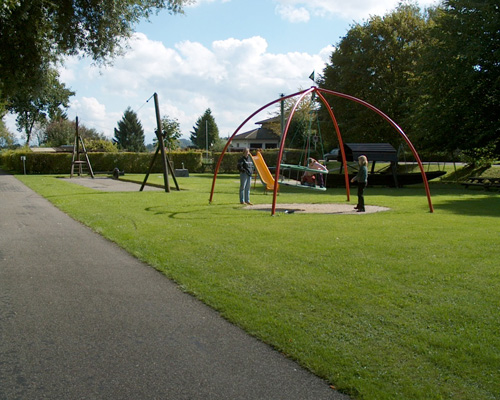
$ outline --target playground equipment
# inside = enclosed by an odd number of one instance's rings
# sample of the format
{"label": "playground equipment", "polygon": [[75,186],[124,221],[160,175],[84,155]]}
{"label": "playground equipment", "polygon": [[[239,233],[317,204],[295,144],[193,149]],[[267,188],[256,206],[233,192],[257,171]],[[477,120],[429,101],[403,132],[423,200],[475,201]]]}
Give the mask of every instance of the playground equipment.
{"label": "playground equipment", "polygon": [[[284,185],[313,190],[326,191],[326,187],[322,187],[315,185],[311,186],[303,183],[299,180],[295,180],[290,177],[291,173],[287,179],[283,173],[280,178],[280,183],[284,184]],[[289,164],[283,164],[283,162],[280,166],[282,170],[297,171],[300,173],[310,172],[314,174],[321,174],[326,175],[328,174],[328,170],[323,171],[323,170],[312,169],[305,166]]]}
{"label": "playground equipment", "polygon": [[256,155],[252,156],[252,160],[255,166],[260,179],[267,190],[273,190],[275,185],[275,181],[262,155],[259,150]]}
{"label": "playground equipment", "polygon": [[427,178],[422,163],[418,154],[412,143],[404,132],[394,121],[381,111],[372,105],[358,98],[338,92],[312,86],[311,88],[286,96],[281,97],[267,104],[260,108],[244,120],[229,139],[225,146],[215,169],[209,201],[212,202],[218,171],[223,158],[233,138],[248,121],[263,110],[276,103],[292,97],[299,96],[293,107],[287,120],[285,128],[282,134],[282,138],[279,151],[274,181],[273,200],[271,215],[275,215],[276,209],[276,202],[281,163],[283,155],[284,145],[291,121],[299,103],[303,100],[305,96],[311,93],[315,93],[323,103],[328,112],[334,126],[337,136],[341,153],[344,172],[344,178],[346,190],[347,200],[350,201],[349,177],[347,167],[346,156],[342,138],[339,127],[332,109],[325,97],[326,94],[346,99],[360,104],[375,112],[389,123],[403,139],[409,147],[418,164],[422,177],[428,201],[429,208],[431,213],[434,212]]}
{"label": "playground equipment", "polygon": [[[73,149],[72,162],[71,167],[70,178],[72,178],[75,172],[74,170],[75,166],[78,168],[77,173],[80,177],[83,172],[83,167],[86,167],[89,174],[94,179],[94,173],[82,138],[79,133],[78,124],[78,116],[76,117],[75,132],[75,137]],[[80,160],[82,155],[84,156],[84,160]]]}
{"label": "playground equipment", "polygon": [[180,190],[176,179],[174,171],[165,149],[160,112],[158,97],[157,93],[155,92],[152,97],[154,97],[157,126],[156,134],[157,138],[157,148],[155,153],[151,161],[148,171],[142,184],[139,191],[143,191],[153,167],[156,158],[159,153],[161,153],[163,170],[164,184],[165,192],[170,192],[169,173],[170,172],[175,184],[177,192]]}

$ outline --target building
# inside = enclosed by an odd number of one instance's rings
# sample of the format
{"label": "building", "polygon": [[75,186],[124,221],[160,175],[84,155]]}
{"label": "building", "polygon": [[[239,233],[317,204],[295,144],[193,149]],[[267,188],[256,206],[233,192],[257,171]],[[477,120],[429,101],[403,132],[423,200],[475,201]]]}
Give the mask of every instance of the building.
{"label": "building", "polygon": [[258,125],[262,125],[258,128],[241,134],[236,135],[231,142],[229,149],[229,151],[241,151],[246,148],[253,149],[274,149],[279,147],[280,139],[279,131],[280,127],[279,123],[280,119],[279,117],[274,117],[269,119],[257,122],[255,123]]}

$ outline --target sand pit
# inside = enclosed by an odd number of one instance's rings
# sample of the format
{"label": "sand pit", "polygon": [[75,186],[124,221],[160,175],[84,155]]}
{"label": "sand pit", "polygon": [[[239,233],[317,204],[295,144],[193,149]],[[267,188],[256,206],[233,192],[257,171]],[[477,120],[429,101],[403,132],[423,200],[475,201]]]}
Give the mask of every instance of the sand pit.
{"label": "sand pit", "polygon": [[[353,204],[315,204],[293,203],[288,204],[276,204],[276,213],[285,213],[289,214],[296,213],[310,213],[333,214],[354,214],[361,215],[385,211],[389,211],[391,209],[384,207],[366,205],[364,213],[355,211]],[[271,212],[272,208],[272,204],[266,205],[259,204],[257,205],[249,205],[244,207],[244,209],[250,210]]]}

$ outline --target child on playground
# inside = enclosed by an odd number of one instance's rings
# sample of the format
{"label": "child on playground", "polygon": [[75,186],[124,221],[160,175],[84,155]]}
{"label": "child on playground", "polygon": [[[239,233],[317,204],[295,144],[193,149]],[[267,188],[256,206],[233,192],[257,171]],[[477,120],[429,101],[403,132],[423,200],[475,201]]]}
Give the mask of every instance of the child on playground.
{"label": "child on playground", "polygon": [[367,185],[368,173],[367,167],[368,163],[367,157],[363,155],[358,157],[359,170],[357,175],[351,179],[351,182],[357,182],[358,189],[357,193],[358,197],[358,203],[354,208],[359,212],[365,212],[364,191]]}
{"label": "child on playground", "polygon": [[[316,173],[312,171],[306,171],[303,175],[301,181],[302,185],[316,186]],[[326,167],[313,158],[309,158],[307,168],[310,169],[327,172],[328,171]],[[320,188],[323,188],[324,186],[323,174],[318,172],[317,177]]]}

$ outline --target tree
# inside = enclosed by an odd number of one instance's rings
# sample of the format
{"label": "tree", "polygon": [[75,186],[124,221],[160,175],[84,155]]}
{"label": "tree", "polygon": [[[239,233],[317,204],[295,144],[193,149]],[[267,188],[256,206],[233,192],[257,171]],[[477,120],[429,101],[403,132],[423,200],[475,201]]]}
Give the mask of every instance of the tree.
{"label": "tree", "polygon": [[[318,105],[314,95],[308,95],[298,104],[288,130],[285,147],[294,148],[304,148],[311,139],[318,135],[317,115]],[[283,99],[284,121],[285,124],[298,98],[298,97]],[[274,132],[281,134],[281,104],[278,104],[279,110],[274,115],[276,119],[268,125]],[[299,92],[303,89],[299,87]]]}
{"label": "tree", "polygon": [[3,148],[8,148],[13,146],[15,142],[15,138],[13,134],[9,131],[2,119],[0,119],[0,149]]}
{"label": "tree", "polygon": [[[182,134],[180,127],[180,124],[177,119],[168,117],[169,116],[163,116],[161,120],[164,142],[167,149],[174,150],[179,148],[179,140]],[[154,143],[157,144],[157,139],[154,139]]]}
{"label": "tree", "polygon": [[[430,17],[415,5],[401,4],[393,11],[382,17],[376,15],[363,24],[355,24],[341,40],[331,56],[330,64],[326,66],[321,87],[355,96],[374,105],[402,126],[407,134],[412,134],[411,117],[414,108],[413,104],[418,93],[417,63],[423,51],[429,36]],[[372,111],[354,102],[335,97],[330,99],[343,136],[353,141],[369,141],[398,142],[398,137],[390,126]],[[321,119],[330,120],[324,108]]]}
{"label": "tree", "polygon": [[69,97],[75,94],[58,81],[59,74],[53,68],[45,73],[44,80],[37,88],[25,89],[19,89],[17,93],[10,98],[10,110],[18,114],[16,121],[19,131],[24,132],[26,139],[26,145],[28,146],[30,142],[33,129],[37,123],[43,127],[48,123],[49,119],[57,115],[61,111],[60,107],[68,107],[69,103]]}
{"label": "tree", "polygon": [[60,118],[50,122],[46,127],[44,132],[39,140],[40,144],[50,146],[57,147],[57,146],[73,144],[75,137],[76,125],[74,121],[70,121],[64,118]]}
{"label": "tree", "polygon": [[[76,129],[76,121],[70,121],[63,115],[55,118],[46,126],[39,139],[39,143],[44,145],[57,147],[63,145],[70,145],[74,144]],[[78,129],[78,134],[84,141],[88,150],[88,143],[92,142],[108,141],[104,135],[92,128],[88,128],[83,124],[79,122]]]}
{"label": "tree", "polygon": [[499,60],[500,42],[500,6],[497,0],[446,0],[435,18],[436,25],[431,31],[431,39],[421,65],[422,82],[421,91],[426,95],[420,99],[417,118],[420,123],[421,141],[427,146],[433,149],[452,151],[457,149],[480,152],[489,147],[496,150],[496,155],[500,154],[500,64]]}
{"label": "tree", "polygon": [[140,122],[136,113],[128,107],[124,113],[123,118],[118,123],[118,128],[115,128],[114,142],[117,143],[119,149],[121,149],[133,152],[141,152],[145,150],[144,138],[145,140],[144,131],[141,122]]}
{"label": "tree", "polygon": [[[203,115],[199,117],[191,133],[190,139],[197,148],[204,149],[207,147],[207,140],[208,142],[208,146],[210,149],[219,137],[219,130],[212,114],[210,108],[208,108]],[[208,136],[207,133],[207,128],[208,130]]]}
{"label": "tree", "polygon": [[163,8],[174,14],[183,12],[183,6],[192,2],[191,0],[75,0],[57,1],[35,0],[5,0],[0,7],[0,89],[7,100],[21,89],[31,92],[43,83],[45,73],[55,63],[62,60],[62,56],[82,54],[89,56],[97,63],[106,63],[123,49],[124,39],[132,34],[134,25],[143,18],[147,18]]}

